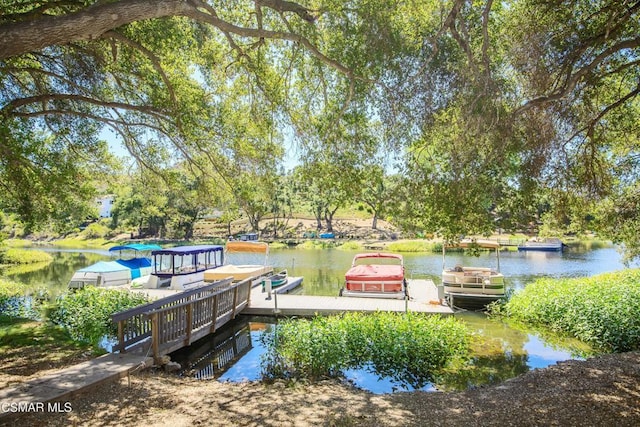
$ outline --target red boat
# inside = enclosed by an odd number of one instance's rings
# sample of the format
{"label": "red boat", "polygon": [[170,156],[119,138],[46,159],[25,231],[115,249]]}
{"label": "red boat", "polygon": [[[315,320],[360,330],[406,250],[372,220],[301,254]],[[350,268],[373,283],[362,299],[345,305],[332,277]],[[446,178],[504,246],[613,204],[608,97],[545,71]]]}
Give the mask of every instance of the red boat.
{"label": "red boat", "polygon": [[406,285],[403,262],[403,256],[389,253],[363,253],[355,256],[353,260],[352,265],[345,275],[345,286],[341,291],[340,296],[374,297],[381,298],[395,298],[404,299],[406,295]]}

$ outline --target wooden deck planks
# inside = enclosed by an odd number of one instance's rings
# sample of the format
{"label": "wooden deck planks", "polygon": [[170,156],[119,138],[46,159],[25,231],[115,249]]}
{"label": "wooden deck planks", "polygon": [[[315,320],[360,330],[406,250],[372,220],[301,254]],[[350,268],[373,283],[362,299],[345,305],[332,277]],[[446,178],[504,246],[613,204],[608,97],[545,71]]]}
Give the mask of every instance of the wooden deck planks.
{"label": "wooden deck planks", "polygon": [[430,304],[429,301],[438,301],[438,293],[435,284],[430,280],[413,279],[408,281],[408,288],[410,297],[408,301],[393,299],[362,297],[354,297],[295,295],[283,294],[271,295],[271,299],[267,299],[267,295],[259,288],[252,289],[251,298],[248,306],[243,310],[243,314],[259,315],[311,316],[315,315],[334,314],[349,311],[358,311],[367,312],[384,311],[401,312],[408,311],[447,315],[453,314],[453,310],[447,306],[439,304]]}
{"label": "wooden deck planks", "polygon": [[[81,363],[42,377],[5,388],[0,391],[0,402],[11,403],[11,402],[42,403],[65,400],[79,392],[107,381],[122,377],[136,369],[150,366],[152,362],[151,358],[144,356],[128,354],[108,354],[103,356]],[[0,411],[0,417],[10,413]]]}

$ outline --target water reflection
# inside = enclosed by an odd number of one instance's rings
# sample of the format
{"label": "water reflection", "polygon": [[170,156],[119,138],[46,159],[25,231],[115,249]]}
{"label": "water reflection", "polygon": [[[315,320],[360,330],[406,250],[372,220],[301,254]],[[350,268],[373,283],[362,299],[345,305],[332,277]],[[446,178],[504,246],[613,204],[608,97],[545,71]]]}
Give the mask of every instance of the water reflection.
{"label": "water reflection", "polygon": [[[474,332],[471,360],[465,366],[457,366],[433,379],[427,378],[417,378],[403,366],[376,366],[372,363],[360,368],[349,369],[343,372],[346,381],[357,387],[377,394],[417,390],[428,391],[462,390],[502,382],[536,368],[543,368],[564,360],[579,358],[589,351],[587,347],[575,340],[558,339],[553,346],[536,334],[513,328],[499,321],[490,321],[481,313],[464,313],[458,317]],[[216,333],[172,354],[171,358],[182,365],[181,375],[204,379],[213,379],[236,382],[261,380],[262,367],[261,362],[266,350],[261,343],[260,335],[271,333],[275,319],[241,316]]]}
{"label": "water reflection", "polygon": [[[393,373],[382,377],[370,366],[346,372],[347,378],[356,385],[376,393],[381,393],[418,388],[425,390],[457,390],[500,382],[536,368],[541,368],[560,361],[587,355],[589,350],[575,341],[559,339],[553,336],[525,331],[503,323],[487,320],[483,314],[466,313],[458,315],[479,337],[473,344],[473,358],[470,366],[443,374],[432,383],[398,382]],[[264,350],[259,339],[261,333],[270,331],[268,321],[240,318],[244,325],[233,323],[229,326],[233,328],[223,339],[224,327],[213,337],[200,341],[209,348],[200,350],[193,348],[183,351],[195,353],[186,356],[185,373],[205,377],[212,376],[224,381],[260,380],[261,371],[260,360]],[[572,247],[562,253],[501,252],[501,271],[505,274],[507,285],[518,289],[539,277],[568,277],[587,276],[625,268],[614,246],[589,250],[583,247]],[[338,250],[307,250],[285,249],[271,251],[269,262],[276,270],[287,268],[291,276],[304,276],[303,286],[297,292],[310,295],[337,295],[355,252]],[[53,262],[35,270],[23,269],[0,269],[1,275],[26,284],[32,288],[46,287],[52,295],[65,291],[72,272],[101,260],[110,259],[106,251],[68,250],[52,250]],[[406,275],[415,278],[430,278],[439,284],[443,258],[438,254],[405,254]],[[477,257],[456,253],[447,254],[447,263],[457,263],[474,266],[495,265],[495,254],[484,253]]]}
{"label": "water reflection", "polygon": [[[505,276],[505,283],[512,288],[519,289],[539,277],[574,277],[587,276],[624,269],[625,267],[616,248],[611,246],[589,250],[584,246],[572,246],[561,252],[509,251],[500,252],[500,270]],[[337,249],[315,250],[282,249],[271,251],[269,259],[275,270],[287,268],[290,275],[304,277],[303,287],[297,292],[309,295],[337,295],[344,282],[344,274],[350,266],[353,257],[358,251],[345,251]],[[403,255],[407,277],[412,278],[430,279],[439,284],[443,265],[442,255],[433,253],[407,253]],[[447,253],[445,260],[446,265],[460,265],[498,267],[495,253],[482,253],[477,257],[459,252]]]}
{"label": "water reflection", "polygon": [[240,318],[239,320],[232,322],[213,335],[208,336],[199,340],[188,347],[178,350],[171,355],[172,360],[181,364],[180,375],[192,377],[199,379],[212,379],[217,378],[224,380],[224,375],[229,371],[229,377],[235,381],[252,380],[259,380],[261,370],[259,364],[260,355],[265,351],[259,342],[258,335],[267,329],[267,324],[258,322],[249,322],[248,318]]}
{"label": "water reflection", "polygon": [[[589,250],[584,246],[569,247],[565,252],[544,252],[526,251],[501,253],[500,266],[508,287],[519,289],[539,277],[573,277],[586,276],[623,269],[621,258],[615,247],[606,247]],[[295,292],[308,295],[337,295],[344,282],[344,274],[350,267],[353,257],[358,251],[345,251],[337,249],[311,250],[295,249],[271,250],[268,262],[275,270],[288,269],[291,276],[304,276],[303,286]],[[0,275],[26,284],[32,287],[46,287],[54,294],[64,291],[70,278],[76,270],[86,267],[98,261],[110,259],[108,251],[101,250],[42,248],[38,246],[38,250],[48,250],[54,258],[53,263],[37,266],[0,269]],[[428,278],[439,284],[443,263],[441,254],[430,253],[404,254],[406,275],[410,278]],[[494,253],[481,253],[478,257],[466,255],[462,253],[447,253],[446,265],[496,266],[496,258]],[[253,263],[259,262],[255,258],[246,260],[241,258],[233,261]]]}
{"label": "water reflection", "polygon": [[406,382],[390,376],[382,376],[377,372],[373,366],[368,365],[360,369],[349,369],[344,372],[345,379],[355,387],[365,390],[375,394],[391,393],[396,392],[421,390],[422,391],[437,391],[436,386],[431,382],[426,381],[419,386],[409,386]]}
{"label": "water reflection", "polygon": [[[0,269],[0,275],[21,283],[26,284],[29,288],[33,289],[45,287],[50,293],[55,296],[65,291],[69,281],[75,271],[88,266],[102,260],[106,260],[110,259],[109,255],[107,251],[64,250],[47,248],[53,258],[53,262],[44,264],[25,266],[13,266]],[[38,247],[34,249],[44,250]]]}

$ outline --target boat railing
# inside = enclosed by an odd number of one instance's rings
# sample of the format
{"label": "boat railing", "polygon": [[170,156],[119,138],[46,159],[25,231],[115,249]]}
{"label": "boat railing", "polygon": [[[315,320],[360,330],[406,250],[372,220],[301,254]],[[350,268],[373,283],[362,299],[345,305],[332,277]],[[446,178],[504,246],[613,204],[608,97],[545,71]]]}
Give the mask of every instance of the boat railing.
{"label": "boat railing", "polygon": [[113,347],[113,352],[151,351],[156,361],[162,356],[190,344],[196,340],[216,331],[220,327],[232,319],[248,304],[252,282],[251,278],[234,284],[231,278],[226,279],[192,289],[128,310],[112,315],[112,320],[118,327],[117,337],[118,343]]}
{"label": "boat railing", "polygon": [[[397,292],[398,285],[403,286],[405,281],[374,281],[376,282],[368,281],[357,281],[349,280],[348,283],[349,287],[348,291],[371,292],[368,288],[375,287],[380,287],[380,289],[374,292]],[[360,290],[355,289],[359,284]],[[392,287],[392,290],[387,288]]]}

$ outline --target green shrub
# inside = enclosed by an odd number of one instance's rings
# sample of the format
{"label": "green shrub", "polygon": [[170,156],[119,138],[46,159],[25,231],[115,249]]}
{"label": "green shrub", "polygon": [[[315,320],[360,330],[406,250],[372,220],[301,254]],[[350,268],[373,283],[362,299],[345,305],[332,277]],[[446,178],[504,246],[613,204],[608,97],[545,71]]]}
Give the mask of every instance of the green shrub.
{"label": "green shrub", "polygon": [[0,260],[6,264],[20,264],[43,263],[47,263],[52,262],[53,258],[49,253],[43,251],[37,250],[13,248],[10,248],[0,254]]}
{"label": "green shrub", "polygon": [[37,291],[33,295],[29,295],[25,285],[4,279],[0,279],[0,314],[10,318],[25,318],[36,319],[40,317],[40,311],[41,303],[45,300],[47,296],[45,291]]}
{"label": "green shrub", "polygon": [[353,241],[346,241],[336,248],[342,250],[358,251],[363,249],[363,247],[360,243]]}
{"label": "green shrub", "polygon": [[149,299],[144,295],[123,290],[99,288],[89,286],[77,291],[67,293],[58,298],[55,304],[47,315],[52,322],[65,328],[73,338],[79,341],[88,342],[96,346],[105,337],[115,337],[117,333],[116,327],[111,321],[110,316],[120,311],[147,303]]}
{"label": "green shrub", "polygon": [[95,222],[90,224],[83,230],[81,234],[87,239],[95,239],[104,238],[110,233],[110,229],[105,225],[99,222]]}
{"label": "green shrub", "polygon": [[21,303],[21,299],[24,298],[25,290],[25,286],[14,282],[3,279],[0,279],[0,313],[10,317],[19,317]]}
{"label": "green shrub", "polygon": [[557,332],[573,336],[595,347],[605,351],[622,352],[640,349],[640,270],[625,270],[619,272],[603,274],[588,278],[556,279],[540,279],[528,285],[521,291],[513,295],[500,312],[511,318],[535,326],[543,326]]}
{"label": "green shrub", "polygon": [[451,317],[432,316],[413,313],[385,313],[379,312],[374,314],[348,313],[340,316],[316,317],[310,320],[286,320],[277,325],[273,333],[263,335],[263,341],[267,349],[263,366],[263,376],[267,379],[282,377],[289,378],[293,377],[315,379],[327,376],[338,376],[344,369],[359,368],[370,365],[381,375],[389,376],[418,388],[430,381],[436,373],[454,359],[468,355],[468,332],[465,326]]}
{"label": "green shrub", "polygon": [[328,240],[307,240],[297,246],[297,248],[304,249],[323,249],[335,247],[335,242]]}
{"label": "green shrub", "polygon": [[[387,246],[387,250],[391,252],[433,252],[435,243],[431,242],[418,240],[412,241],[395,242],[391,243]],[[441,245],[440,248],[441,251]]]}

